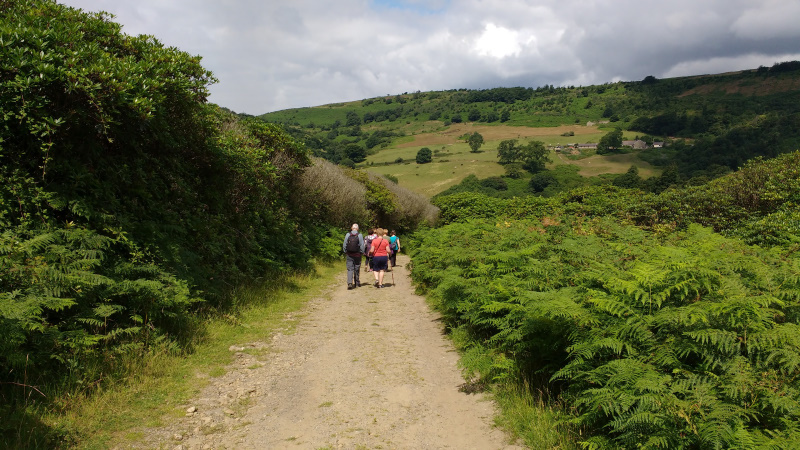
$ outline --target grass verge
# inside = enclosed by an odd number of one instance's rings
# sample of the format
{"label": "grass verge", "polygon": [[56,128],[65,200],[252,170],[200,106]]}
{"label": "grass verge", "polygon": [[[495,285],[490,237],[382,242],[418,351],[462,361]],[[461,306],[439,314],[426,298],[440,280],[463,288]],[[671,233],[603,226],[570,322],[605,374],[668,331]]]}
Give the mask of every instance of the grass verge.
{"label": "grass verge", "polygon": [[493,397],[500,409],[500,413],[495,419],[495,424],[523,441],[531,449],[560,449],[569,450],[581,448],[571,434],[571,428],[565,424],[565,414],[562,406],[556,402],[545,400],[547,396],[542,394],[533,394],[529,387],[517,382],[506,381],[492,384],[490,388]]}
{"label": "grass verge", "polygon": [[[472,338],[466,329],[457,327],[449,329],[447,335],[460,355],[459,364],[467,381],[461,388],[462,392],[484,392],[498,404],[498,414],[494,419],[495,425],[533,449],[546,449],[575,450],[579,449],[577,431],[567,423],[568,417],[565,406],[559,399],[548,392],[538,391],[520,379],[495,376],[494,368],[502,358]],[[437,309],[436,300],[426,296],[427,303],[433,310]],[[417,294],[425,294],[419,290]]]}
{"label": "grass verge", "polygon": [[[46,441],[46,447],[99,449],[130,444],[143,438],[143,428],[161,426],[184,414],[183,408],[208,382],[211,377],[223,375],[234,358],[229,346],[264,340],[276,331],[291,332],[299,316],[293,315],[287,320],[288,315],[301,309],[309,299],[322,295],[341,267],[333,264],[317,265],[314,273],[293,276],[239,289],[234,298],[235,304],[230,313],[207,318],[190,340],[189,352],[177,352],[174,347],[164,346],[145,353],[124,357],[122,373],[127,375],[103,382],[103,386],[88,394],[77,391],[63,393],[48,404],[19,412],[26,420],[18,420],[21,424],[15,436],[4,436],[1,442],[17,448],[41,448]],[[58,444],[53,441],[53,434],[60,436]]]}

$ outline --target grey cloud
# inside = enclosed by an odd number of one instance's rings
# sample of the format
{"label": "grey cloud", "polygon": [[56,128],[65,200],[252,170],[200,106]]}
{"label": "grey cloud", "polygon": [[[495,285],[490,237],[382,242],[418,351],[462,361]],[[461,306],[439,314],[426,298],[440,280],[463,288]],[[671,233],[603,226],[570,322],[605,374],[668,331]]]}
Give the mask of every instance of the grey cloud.
{"label": "grey cloud", "polygon": [[546,0],[463,0],[458,2],[410,0],[297,0],[290,2],[188,0],[121,2],[106,0],[64,0],[67,4],[90,10],[102,9],[115,13],[128,34],[154,34],[164,43],[204,57],[203,62],[221,81],[212,87],[211,101],[241,111],[256,114],[284,108],[316,105],[408,91],[505,86],[584,85],[621,79],[634,80],[651,74],[659,77],[691,74],[690,70],[725,71],[770,64],[800,52],[796,43],[800,30],[793,22],[800,14],[800,3],[774,0]]}

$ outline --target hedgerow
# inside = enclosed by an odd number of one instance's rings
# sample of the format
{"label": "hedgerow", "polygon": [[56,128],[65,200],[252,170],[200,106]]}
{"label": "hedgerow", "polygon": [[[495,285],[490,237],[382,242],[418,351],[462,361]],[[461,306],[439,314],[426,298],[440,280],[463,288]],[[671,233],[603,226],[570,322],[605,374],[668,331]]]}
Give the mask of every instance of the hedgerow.
{"label": "hedgerow", "polygon": [[116,353],[142,350],[155,341],[176,340],[198,325],[197,311],[227,307],[228,293],[239,284],[308,266],[310,257],[317,255],[318,240],[303,240],[301,231],[324,234],[326,224],[304,219],[292,198],[295,180],[309,163],[307,151],[277,127],[252,119],[242,119],[205,102],[213,75],[199,65],[199,58],[165,46],[150,36],[127,37],[107,15],[82,12],[47,0],[0,1],[0,205],[0,391],[3,416],[20,401],[30,405],[28,394],[35,387],[46,395],[71,383],[93,385],[105,375],[85,373],[90,361],[107,360],[110,371]]}

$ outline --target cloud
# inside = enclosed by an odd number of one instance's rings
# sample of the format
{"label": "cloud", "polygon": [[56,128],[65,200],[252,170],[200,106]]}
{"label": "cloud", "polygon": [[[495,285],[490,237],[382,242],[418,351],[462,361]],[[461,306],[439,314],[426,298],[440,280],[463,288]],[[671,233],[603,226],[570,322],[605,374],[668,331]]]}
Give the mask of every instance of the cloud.
{"label": "cloud", "polygon": [[341,0],[334,2],[319,0],[295,0],[288,2],[189,0],[119,2],[115,0],[62,0],[66,4],[92,11],[105,10],[114,13],[127,34],[152,34],[164,43],[203,57],[203,65],[214,72],[221,82],[211,87],[211,101],[238,111],[256,114],[293,107],[310,106],[405,92],[462,88],[485,88],[501,86],[582,85],[608,82],[616,79],[635,80],[650,74],[659,77],[734,70],[770,64],[798,53],[797,40],[800,30],[793,22],[800,14],[800,3],[780,0],[588,0],[432,0]]}

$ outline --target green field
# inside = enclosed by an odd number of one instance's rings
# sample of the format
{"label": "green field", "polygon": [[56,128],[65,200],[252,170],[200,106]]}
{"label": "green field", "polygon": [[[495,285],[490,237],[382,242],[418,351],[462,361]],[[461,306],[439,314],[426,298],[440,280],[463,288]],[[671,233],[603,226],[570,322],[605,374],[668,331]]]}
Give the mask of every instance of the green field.
{"label": "green field", "polygon": [[[469,123],[454,125],[406,137],[368,157],[362,167],[376,174],[396,176],[400,185],[423,195],[432,196],[458,183],[467,176],[475,175],[479,178],[502,175],[506,172],[497,161],[497,148],[502,140],[517,139],[523,144],[537,139],[548,145],[562,145],[572,143],[596,143],[606,132],[594,126],[589,127],[580,125],[549,127],[519,127],[503,125],[478,125]],[[645,178],[661,173],[648,163],[638,158],[637,153],[614,155],[594,155],[586,158],[572,160],[551,151],[551,166],[570,164],[580,167],[580,175],[588,177],[607,173],[616,174],[624,173],[633,165],[637,165],[641,176]],[[481,133],[486,140],[479,153],[472,153],[468,145],[458,137],[477,131]],[[417,153],[422,147],[429,147],[434,153],[432,163],[419,165],[414,161]],[[562,136],[567,131],[575,132],[575,136]],[[626,133],[626,139],[635,137]],[[402,158],[402,163],[395,162]]]}
{"label": "green field", "polygon": [[473,174],[481,178],[500,175],[504,173],[503,167],[497,163],[496,148],[478,153],[471,153],[469,147],[465,143],[445,145],[445,152],[433,157],[433,162],[426,164],[417,164],[414,159],[418,149],[414,147],[386,149],[373,157],[368,158],[368,162],[375,162],[394,161],[399,157],[404,159],[404,163],[375,166],[366,166],[369,171],[379,174],[396,176],[401,186],[427,196],[432,196],[458,183],[467,176]]}

